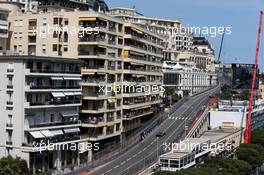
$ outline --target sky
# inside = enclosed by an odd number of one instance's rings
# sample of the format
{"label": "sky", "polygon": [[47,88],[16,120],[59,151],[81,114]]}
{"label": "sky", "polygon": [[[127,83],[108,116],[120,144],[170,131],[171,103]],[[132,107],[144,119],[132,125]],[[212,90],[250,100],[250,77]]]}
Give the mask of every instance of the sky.
{"label": "sky", "polygon": [[[225,36],[222,54],[222,63],[231,63],[235,62],[240,63],[252,63],[254,62],[257,39],[257,35],[259,20],[259,14],[261,9],[264,10],[264,0],[105,0],[109,7],[127,7],[131,8],[135,6],[136,9],[145,16],[169,19],[180,19],[184,26],[199,27],[231,27],[231,34]],[[218,56],[221,40],[221,34],[214,37],[205,35],[212,44],[215,49],[216,57]],[[264,47],[261,46],[259,62],[261,70],[264,70]],[[264,32],[262,38],[262,45],[264,45]]]}

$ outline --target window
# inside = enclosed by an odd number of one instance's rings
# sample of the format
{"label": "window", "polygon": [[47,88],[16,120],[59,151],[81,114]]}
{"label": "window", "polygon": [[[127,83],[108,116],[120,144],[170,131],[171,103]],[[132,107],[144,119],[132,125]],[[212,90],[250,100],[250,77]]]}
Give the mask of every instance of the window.
{"label": "window", "polygon": [[45,54],[46,54],[46,45],[44,43],[42,46],[42,53]]}
{"label": "window", "polygon": [[53,44],[53,50],[54,52],[58,51],[58,45],[57,44]]}
{"label": "window", "polygon": [[17,52],[17,45],[14,45],[14,51]]}
{"label": "window", "polygon": [[51,123],[54,122],[54,114],[50,114],[50,121]]}
{"label": "window", "polygon": [[54,18],[53,20],[53,24],[58,24],[58,18]]}
{"label": "window", "polygon": [[68,52],[68,46],[64,46],[64,52]]}
{"label": "window", "polygon": [[179,168],[179,161],[177,160],[170,160],[170,167],[173,168]]}
{"label": "window", "polygon": [[12,120],[13,116],[10,114],[9,113],[8,118],[9,124],[12,124]]}
{"label": "window", "polygon": [[12,92],[7,92],[9,102],[13,101],[12,100]]}
{"label": "window", "polygon": [[43,18],[43,26],[46,26],[47,24],[47,18]]}
{"label": "window", "polygon": [[164,159],[160,159],[160,164],[161,162],[162,167],[168,167],[168,160]]}
{"label": "window", "polygon": [[13,82],[13,77],[11,76],[6,77],[8,78],[8,86],[12,86],[13,85],[12,80]]}
{"label": "window", "polygon": [[19,32],[19,39],[22,39],[23,35],[23,33],[21,32]]}
{"label": "window", "polygon": [[69,22],[68,18],[65,18],[64,20],[64,24],[67,25],[69,24]]}
{"label": "window", "polygon": [[54,31],[53,34],[53,38],[58,38],[58,31]]}

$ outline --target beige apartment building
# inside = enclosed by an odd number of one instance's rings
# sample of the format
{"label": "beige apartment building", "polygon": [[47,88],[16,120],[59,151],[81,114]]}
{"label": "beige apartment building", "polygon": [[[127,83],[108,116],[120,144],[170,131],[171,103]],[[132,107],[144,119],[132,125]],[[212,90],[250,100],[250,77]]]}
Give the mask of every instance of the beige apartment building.
{"label": "beige apartment building", "polygon": [[121,138],[129,135],[143,123],[154,117],[159,110],[161,102],[159,88],[163,83],[162,62],[163,38],[146,29],[140,27],[134,24],[110,17],[102,13],[87,11],[62,11],[56,12],[48,12],[44,14],[34,14],[28,13],[10,17],[11,41],[11,49],[22,55],[74,58],[83,60],[82,71],[81,71],[83,79],[82,86],[83,96],[81,114],[80,113],[82,139],[87,141],[100,143],[100,148],[104,148],[108,145],[112,145],[120,142]]}

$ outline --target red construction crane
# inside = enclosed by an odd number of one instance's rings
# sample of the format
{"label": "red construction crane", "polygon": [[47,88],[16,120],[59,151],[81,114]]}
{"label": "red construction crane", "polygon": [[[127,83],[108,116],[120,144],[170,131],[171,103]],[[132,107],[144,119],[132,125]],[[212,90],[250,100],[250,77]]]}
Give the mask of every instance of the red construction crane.
{"label": "red construction crane", "polygon": [[259,51],[260,47],[261,35],[262,29],[263,11],[260,11],[260,17],[258,33],[257,43],[255,59],[255,62],[253,70],[253,76],[251,88],[250,101],[249,100],[248,111],[247,118],[246,129],[244,137],[244,142],[245,144],[249,144],[251,139],[251,131],[252,133],[251,126],[251,115],[253,102],[255,86],[256,81],[256,77],[258,66]]}

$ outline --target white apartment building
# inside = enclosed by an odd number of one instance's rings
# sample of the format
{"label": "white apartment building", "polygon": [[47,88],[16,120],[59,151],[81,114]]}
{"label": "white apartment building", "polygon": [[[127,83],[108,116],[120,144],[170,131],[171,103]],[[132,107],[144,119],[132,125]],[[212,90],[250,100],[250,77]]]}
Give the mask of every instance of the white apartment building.
{"label": "white apartment building", "polygon": [[188,64],[181,63],[177,62],[166,61],[163,63],[164,83],[166,87],[173,87],[177,93],[177,94],[181,96],[190,95],[200,92],[210,87],[215,86],[217,82],[216,75],[213,73],[207,72]]}
{"label": "white apartment building", "polygon": [[[71,150],[66,147],[72,144],[78,145],[80,142],[80,133],[79,110],[81,103],[82,90],[80,84],[81,78],[80,61],[76,59],[42,57],[26,56],[1,56],[0,59],[0,112],[2,116],[0,127],[0,153],[1,157],[10,155],[13,157],[19,157],[26,160],[31,172],[42,171],[66,172],[82,163],[88,161],[88,155],[80,155],[78,150]],[[51,147],[55,145],[58,147]]]}

